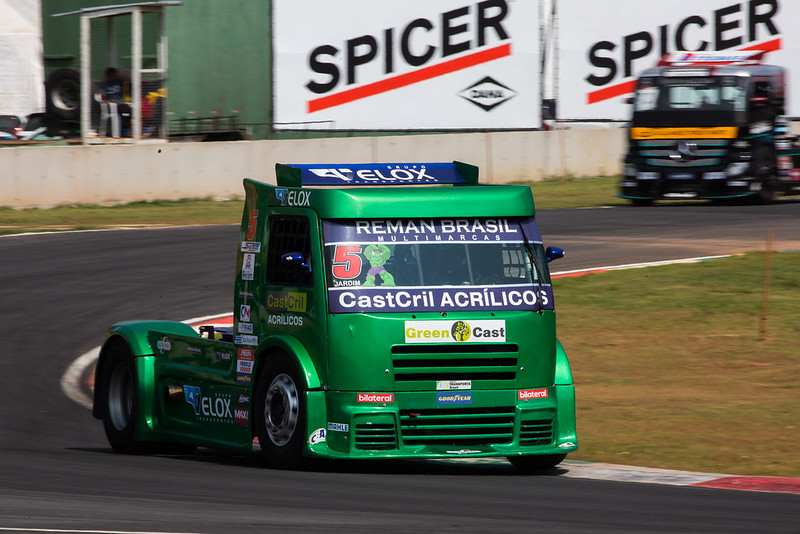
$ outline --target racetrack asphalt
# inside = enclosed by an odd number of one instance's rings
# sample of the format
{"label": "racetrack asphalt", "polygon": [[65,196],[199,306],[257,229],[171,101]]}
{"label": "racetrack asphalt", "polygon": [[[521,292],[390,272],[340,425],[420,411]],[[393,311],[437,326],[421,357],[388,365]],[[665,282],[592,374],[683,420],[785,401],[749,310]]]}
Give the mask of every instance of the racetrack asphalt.
{"label": "racetrack asphalt", "polygon": [[[523,477],[506,463],[469,465],[444,462],[337,462],[294,473],[264,469],[258,456],[232,457],[203,449],[191,457],[111,455],[100,423],[61,393],[60,378],[75,358],[100,343],[104,329],[114,321],[146,318],[177,320],[231,310],[237,233],[236,226],[216,227],[4,237],[0,241],[0,322],[7,330],[1,343],[0,434],[0,529],[71,531],[186,532],[500,532],[544,530],[562,532],[796,532],[800,517],[796,495],[570,477],[558,469],[547,476]],[[555,265],[564,272],[588,267],[762,250],[766,228],[774,229],[776,250],[800,249],[800,203],[787,202],[765,207],[674,206],[543,212],[538,216],[546,243],[566,247],[568,256]]]}

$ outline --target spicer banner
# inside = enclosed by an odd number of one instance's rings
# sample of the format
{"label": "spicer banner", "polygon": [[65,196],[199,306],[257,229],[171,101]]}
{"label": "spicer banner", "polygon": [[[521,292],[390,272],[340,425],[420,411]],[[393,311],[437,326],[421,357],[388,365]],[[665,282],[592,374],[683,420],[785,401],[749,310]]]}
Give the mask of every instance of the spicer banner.
{"label": "spicer banner", "polygon": [[[765,62],[787,68],[790,75],[800,71],[800,32],[796,31],[800,14],[800,2],[795,0],[672,0],[665,2],[634,0],[558,0],[559,34],[558,42],[559,56],[558,71],[559,119],[629,119],[631,111],[625,100],[634,90],[637,75],[647,68],[653,67],[664,53],[677,51],[714,51],[769,50]],[[790,84],[787,113],[791,115],[800,111],[800,84]]]}
{"label": "spicer banner", "polygon": [[311,0],[273,0],[274,50],[274,112],[277,129],[385,130],[394,129],[534,128],[540,126],[538,28],[538,2],[506,0],[430,0],[423,2],[400,2],[385,0],[342,0],[330,3]]}

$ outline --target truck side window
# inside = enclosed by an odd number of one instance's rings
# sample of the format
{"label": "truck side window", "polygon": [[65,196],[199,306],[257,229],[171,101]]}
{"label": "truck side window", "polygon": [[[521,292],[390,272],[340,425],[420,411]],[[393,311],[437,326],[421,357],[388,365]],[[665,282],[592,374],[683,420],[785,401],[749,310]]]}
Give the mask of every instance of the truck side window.
{"label": "truck side window", "polygon": [[307,264],[311,265],[311,255],[309,223],[307,218],[295,216],[275,216],[269,218],[269,233],[266,272],[266,282],[270,285],[301,286],[312,286],[312,272],[284,264],[281,260],[282,254],[301,252]]}

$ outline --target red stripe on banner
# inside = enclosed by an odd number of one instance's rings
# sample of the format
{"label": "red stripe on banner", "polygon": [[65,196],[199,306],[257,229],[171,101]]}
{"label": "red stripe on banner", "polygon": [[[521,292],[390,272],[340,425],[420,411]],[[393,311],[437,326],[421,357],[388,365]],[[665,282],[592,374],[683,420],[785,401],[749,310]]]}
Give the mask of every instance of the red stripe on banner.
{"label": "red stripe on banner", "polygon": [[742,48],[741,50],[755,50],[776,51],[782,48],[781,38],[777,38],[770,41],[763,43],[757,44]]}
{"label": "red stripe on banner", "polygon": [[598,90],[587,93],[587,103],[591,104],[619,96],[631,93],[635,91],[637,80],[633,80],[631,81],[625,82]]}
{"label": "red stripe on banner", "polygon": [[511,55],[511,44],[508,43],[497,47],[481,51],[465,56],[372,83],[312,100],[307,102],[308,114],[344,104],[417,83]]}

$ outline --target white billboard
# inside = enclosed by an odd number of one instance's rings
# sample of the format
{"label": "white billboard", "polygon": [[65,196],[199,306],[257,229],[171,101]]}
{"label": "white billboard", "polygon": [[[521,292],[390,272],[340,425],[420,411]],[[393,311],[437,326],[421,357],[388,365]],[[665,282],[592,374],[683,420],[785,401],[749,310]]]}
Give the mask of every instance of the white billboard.
{"label": "white billboard", "polygon": [[514,0],[436,0],[399,2],[386,0],[273,0],[274,114],[277,129],[390,130],[417,129],[502,129],[539,127],[540,121],[538,30],[538,2]]}
{"label": "white billboard", "polygon": [[800,0],[682,0],[656,1],[628,0],[557,0],[559,35],[557,47],[559,56],[557,75],[559,119],[605,119],[628,120],[631,108],[624,101],[634,90],[636,76],[645,69],[654,66],[663,54],[676,51],[767,50],[766,63],[786,67],[789,73],[788,115],[795,114],[790,110],[800,111],[800,78],[795,82],[792,73],[800,71],[800,31]]}

